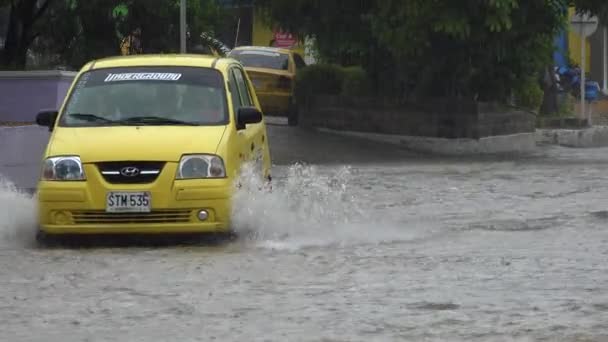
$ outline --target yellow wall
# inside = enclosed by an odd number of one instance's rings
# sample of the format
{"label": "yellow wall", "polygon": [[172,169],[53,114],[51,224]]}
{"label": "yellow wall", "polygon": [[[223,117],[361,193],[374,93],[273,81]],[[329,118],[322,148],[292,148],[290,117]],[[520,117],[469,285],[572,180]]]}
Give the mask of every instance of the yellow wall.
{"label": "yellow wall", "polygon": [[[569,56],[576,64],[581,65],[581,46],[583,38],[575,32],[572,31],[571,26],[568,33]],[[591,50],[588,38],[585,43],[586,54],[585,63],[585,69],[586,71],[590,70],[591,56]],[[575,8],[569,8],[569,20],[575,12]]]}
{"label": "yellow wall", "polygon": [[[270,41],[273,39],[273,32],[271,28],[266,25],[258,12],[254,10],[253,17],[252,40],[252,44],[255,46],[269,46]],[[293,50],[304,56],[304,47],[299,44]]]}
{"label": "yellow wall", "polygon": [[273,37],[272,31],[269,27],[265,25],[259,14],[254,9],[253,18],[253,22],[252,37],[253,45],[258,46],[268,46]]}

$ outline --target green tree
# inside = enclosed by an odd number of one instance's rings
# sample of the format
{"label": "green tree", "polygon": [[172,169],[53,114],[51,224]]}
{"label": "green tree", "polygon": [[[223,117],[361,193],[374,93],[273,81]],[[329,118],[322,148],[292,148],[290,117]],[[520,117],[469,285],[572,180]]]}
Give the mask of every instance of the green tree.
{"label": "green tree", "polygon": [[395,63],[387,47],[378,40],[372,29],[372,16],[377,0],[361,1],[343,0],[321,1],[299,0],[286,1],[276,0],[255,0],[256,9],[261,13],[260,17],[265,18],[268,25],[298,34],[299,37],[311,36],[316,38],[316,48],[319,52],[320,62],[339,64],[345,66],[359,65],[364,67],[379,92],[398,87],[391,75],[395,73]]}
{"label": "green tree", "polygon": [[372,34],[369,14],[373,7],[374,1],[360,1],[344,0],[322,1],[296,0],[289,1],[271,0],[257,0],[255,4],[257,9],[268,25],[292,32],[298,33],[301,38],[307,35],[318,37],[317,44],[321,54],[327,61],[340,63],[344,65],[359,64],[366,59],[370,51],[370,44],[374,44],[375,39]]}
{"label": "green tree", "polygon": [[420,96],[454,96],[485,100],[507,101],[520,82],[538,77],[544,66],[550,63],[553,38],[565,23],[568,0],[466,0],[462,1],[442,0],[415,0],[335,1],[327,2],[299,0],[287,2],[276,0],[262,0],[255,2],[275,23],[296,33],[313,35],[317,39],[321,55],[330,62],[361,64],[372,75],[384,74],[377,78],[375,89],[381,93],[402,96],[414,93]]}
{"label": "green tree", "polygon": [[[180,36],[179,18],[180,0],[130,0],[123,3],[127,5],[128,12],[119,22],[118,26],[121,33],[125,35],[138,27],[142,29],[142,42],[145,52],[158,53],[179,52]],[[218,26],[221,15],[221,10],[214,0],[187,0],[187,15],[188,29],[192,40],[203,32],[213,31]]]}
{"label": "green tree", "polygon": [[416,0],[405,2],[394,0],[379,1],[373,17],[374,32],[399,60],[413,60],[417,66],[409,76],[413,77],[421,94],[464,97],[485,100],[507,100],[516,86],[525,78],[536,75],[550,59],[553,39],[565,21],[566,1],[533,0],[451,1],[432,1]]}
{"label": "green tree", "polygon": [[41,19],[46,13],[48,9],[56,0],[0,0],[0,7],[8,6],[9,12],[8,30],[7,28],[5,43],[0,55],[0,63],[3,69],[22,69],[25,67],[28,48],[36,38],[42,34],[44,29],[40,24]]}
{"label": "green tree", "polygon": [[[164,53],[179,52],[179,0],[46,0],[41,2],[37,0],[0,0],[0,4],[11,5],[11,20],[12,26],[17,28],[9,32],[6,46],[2,54],[2,68],[24,69],[26,65],[26,53],[31,48],[46,56],[56,56],[54,64],[63,64],[77,69],[91,59],[120,54],[120,40],[137,27],[142,28],[142,44],[146,53]],[[188,27],[194,40],[203,32],[213,33],[221,18],[221,11],[215,0],[188,0]],[[24,8],[29,4],[34,4],[32,8]],[[36,7],[37,2],[42,5]]]}

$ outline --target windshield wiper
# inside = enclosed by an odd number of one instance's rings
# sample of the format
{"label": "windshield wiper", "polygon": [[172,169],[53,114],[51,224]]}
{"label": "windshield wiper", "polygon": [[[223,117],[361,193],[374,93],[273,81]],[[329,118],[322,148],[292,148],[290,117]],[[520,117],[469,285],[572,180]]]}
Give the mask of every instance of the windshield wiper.
{"label": "windshield wiper", "polygon": [[133,117],[126,119],[124,119],[117,122],[121,123],[142,124],[159,124],[180,125],[199,126],[199,123],[185,121],[174,119],[161,117],[151,116],[142,116],[140,117]]}
{"label": "windshield wiper", "polygon": [[100,121],[110,123],[116,123],[116,121],[92,114],[80,113],[71,113],[66,115],[69,115],[67,116],[78,118],[76,119],[81,119],[89,122]]}

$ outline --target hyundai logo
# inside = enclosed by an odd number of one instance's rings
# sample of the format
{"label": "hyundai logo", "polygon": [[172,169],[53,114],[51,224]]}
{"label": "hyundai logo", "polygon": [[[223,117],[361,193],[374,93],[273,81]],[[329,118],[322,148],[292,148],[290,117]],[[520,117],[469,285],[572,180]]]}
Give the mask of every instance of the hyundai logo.
{"label": "hyundai logo", "polygon": [[128,166],[130,167],[126,167],[122,168],[120,172],[121,174],[122,175],[126,177],[134,177],[139,175],[140,174],[140,170],[136,167]]}

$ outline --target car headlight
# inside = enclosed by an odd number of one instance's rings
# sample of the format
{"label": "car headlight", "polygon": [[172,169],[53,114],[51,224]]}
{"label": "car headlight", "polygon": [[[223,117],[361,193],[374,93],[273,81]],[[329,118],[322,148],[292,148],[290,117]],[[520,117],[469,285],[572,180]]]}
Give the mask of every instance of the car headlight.
{"label": "car headlight", "polygon": [[80,158],[77,156],[63,156],[61,157],[54,157],[46,159],[44,162],[42,173],[42,179],[49,181],[81,181],[86,179]]}
{"label": "car headlight", "polygon": [[186,155],[181,158],[177,173],[177,179],[190,179],[213,178],[224,178],[226,174],[224,163],[220,156],[212,155],[200,154],[202,155]]}

